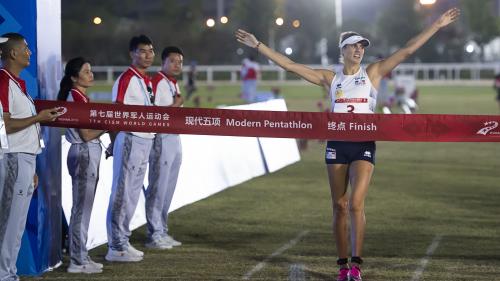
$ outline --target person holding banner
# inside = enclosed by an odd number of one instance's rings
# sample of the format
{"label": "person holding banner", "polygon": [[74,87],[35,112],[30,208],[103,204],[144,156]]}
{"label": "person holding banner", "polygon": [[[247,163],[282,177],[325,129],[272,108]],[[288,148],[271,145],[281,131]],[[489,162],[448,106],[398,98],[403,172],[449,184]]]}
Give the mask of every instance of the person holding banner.
{"label": "person holding banner", "polygon": [[[144,253],[138,250],[129,243],[130,232],[129,225],[136,209],[141,192],[148,163],[148,159],[154,138],[154,133],[130,132],[119,132],[114,140],[113,153],[113,180],[107,215],[108,252],[105,257],[106,260],[116,262],[137,262],[142,260]],[[150,106],[154,106],[154,95],[150,78],[146,74],[147,69],[152,65],[155,55],[151,39],[144,35],[132,37],[129,44],[129,53],[132,60],[131,66],[119,76],[112,89],[113,101],[120,104]]]}
{"label": "person holding banner", "polygon": [[[168,212],[174,193],[182,160],[182,150],[180,138],[178,134],[162,134],[158,133],[155,136],[149,159],[149,185],[145,193],[146,203],[145,201],[148,236],[148,240],[145,246],[149,248],[158,249],[170,249],[175,246],[180,246],[181,242],[175,240],[168,233]],[[183,58],[183,53],[180,48],[173,46],[168,46],[162,52],[162,68],[153,78],[153,91],[155,94],[155,105],[159,106],[174,107],[180,107],[183,103],[183,98],[180,94],[179,86],[174,76],[182,74]]]}
{"label": "person holding banner", "polygon": [[9,40],[0,44],[1,56],[3,66],[0,70],[0,101],[2,106],[7,142],[2,144],[4,156],[1,160],[0,185],[0,205],[2,209],[0,216],[0,280],[18,280],[16,263],[26,222],[28,210],[33,192],[39,182],[35,173],[36,155],[40,153],[43,147],[41,140],[39,123],[53,121],[60,115],[57,108],[46,109],[37,113],[32,98],[27,92],[25,81],[19,78],[21,71],[30,65],[31,52],[25,39],[20,33],[8,33],[1,36]]}
{"label": "person holding banner", "polygon": [[[355,32],[345,32],[340,35],[339,45],[343,70],[337,73],[326,69],[313,69],[305,65],[296,63],[285,56],[267,47],[252,34],[240,29],[235,34],[237,41],[255,49],[286,70],[296,73],[304,79],[314,84],[322,86],[322,81],[326,80],[330,86],[330,95],[332,103],[332,113],[374,113],[376,102],[377,93],[382,77],[391,71],[399,64],[414,53],[438,31],[456,20],[460,14],[460,9],[452,8],[441,15],[435,22],[409,41],[404,47],[398,50],[385,59],[375,62],[364,68],[361,63],[366,47],[370,45],[370,41]],[[338,257],[337,263],[340,267],[337,281],[357,281],[361,280],[362,249],[364,240],[365,228],[365,220],[364,203],[373,172],[375,160],[375,142],[368,140],[364,142],[328,141],[325,158],[331,190],[333,213],[333,225]],[[349,213],[351,218],[351,254],[350,266],[348,259],[348,221]],[[351,187],[350,196],[347,191],[349,183]]]}
{"label": "person holding banner", "polygon": [[[99,167],[102,151],[99,136],[105,132],[100,130],[67,128],[65,136],[67,140],[72,144],[68,152],[67,162],[68,170],[72,178],[72,191],[73,202],[69,227],[69,242],[70,264],[67,270],[70,273],[102,273],[103,264],[95,262],[90,258],[86,247],[91,213],[99,175]],[[78,103],[89,103],[90,100],[86,93],[87,88],[93,85],[94,80],[90,62],[81,57],[76,57],[68,61],[65,67],[64,76],[60,83],[60,88],[57,99],[61,101],[72,101]]]}

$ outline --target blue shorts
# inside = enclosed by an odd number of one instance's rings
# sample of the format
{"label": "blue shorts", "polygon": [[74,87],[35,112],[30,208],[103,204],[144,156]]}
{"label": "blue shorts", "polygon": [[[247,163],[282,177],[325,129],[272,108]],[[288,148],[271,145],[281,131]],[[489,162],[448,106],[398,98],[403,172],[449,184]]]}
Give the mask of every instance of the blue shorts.
{"label": "blue shorts", "polygon": [[375,159],[376,145],[374,141],[364,142],[356,142],[334,141],[328,141],[325,154],[325,160],[326,164],[349,164],[354,161],[361,160],[367,161],[375,165]]}

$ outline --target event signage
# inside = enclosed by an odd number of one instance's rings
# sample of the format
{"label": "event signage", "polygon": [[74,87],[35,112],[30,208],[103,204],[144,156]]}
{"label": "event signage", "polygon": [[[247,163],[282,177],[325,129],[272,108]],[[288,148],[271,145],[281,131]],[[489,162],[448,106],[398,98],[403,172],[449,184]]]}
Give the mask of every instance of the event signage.
{"label": "event signage", "polygon": [[37,110],[56,107],[61,115],[56,121],[44,125],[60,127],[89,128],[113,131],[144,132],[187,134],[239,136],[340,140],[353,141],[409,141],[432,142],[500,142],[499,116],[487,115],[390,114],[318,113],[314,112],[265,111],[247,110],[183,108],[95,103],[82,104],[78,103],[42,100],[36,100]]}

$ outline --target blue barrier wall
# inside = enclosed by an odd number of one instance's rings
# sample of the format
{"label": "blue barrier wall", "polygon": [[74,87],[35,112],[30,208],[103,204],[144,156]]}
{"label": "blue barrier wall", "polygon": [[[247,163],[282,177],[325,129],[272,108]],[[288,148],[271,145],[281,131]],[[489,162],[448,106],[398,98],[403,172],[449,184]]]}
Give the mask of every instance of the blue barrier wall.
{"label": "blue barrier wall", "polygon": [[16,0],[6,0],[0,2],[0,35],[9,32],[14,32],[22,34],[25,38],[32,52],[31,61],[31,65],[21,73],[21,78],[25,80],[27,85],[28,91],[32,97],[38,97],[37,76],[37,67],[36,63],[37,59],[37,53],[36,48],[37,44],[36,29],[36,20],[37,16],[36,11],[36,0],[24,0],[20,1]]}
{"label": "blue barrier wall", "polygon": [[[43,127],[42,134],[46,147],[37,158],[37,173],[39,177],[39,185],[33,196],[28,214],[28,218],[17,263],[18,275],[39,275],[51,267],[57,266],[62,259],[61,248],[61,223],[62,215],[60,193],[60,167],[60,135],[57,128],[51,128]],[[25,38],[32,52],[30,66],[21,73],[21,78],[26,81],[29,94],[35,99],[54,99],[56,93],[54,89],[60,79],[60,0],[1,0],[0,5],[0,34],[15,32],[22,34]],[[44,28],[40,28],[37,22],[41,22]],[[55,48],[55,53],[52,49],[47,52],[48,48]],[[49,41],[53,45],[47,47]],[[49,23],[50,31],[46,28]],[[43,5],[37,8],[37,4]]]}

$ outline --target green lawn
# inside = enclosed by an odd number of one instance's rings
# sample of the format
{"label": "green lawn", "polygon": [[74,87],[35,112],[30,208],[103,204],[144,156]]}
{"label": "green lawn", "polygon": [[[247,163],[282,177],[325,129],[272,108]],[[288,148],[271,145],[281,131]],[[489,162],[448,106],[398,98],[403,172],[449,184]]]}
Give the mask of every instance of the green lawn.
{"label": "green lawn", "polygon": [[[444,86],[440,87],[432,86],[422,86],[417,88],[419,89],[419,102],[422,105],[419,113],[450,114],[499,114],[498,106],[495,100],[495,94],[491,87],[455,86]],[[286,100],[290,111],[318,111],[317,103],[321,101],[325,106],[329,106],[328,99],[324,99],[324,94],[321,88],[316,86],[302,85],[295,86],[277,86],[281,89],[281,94]],[[239,98],[240,86],[235,86],[228,85],[224,86],[200,86],[193,96],[194,97],[199,97],[201,107],[205,107],[212,108],[221,105],[236,105],[244,102]],[[88,92],[111,92],[111,85],[101,85],[90,88]],[[184,106],[189,107],[193,106],[193,97],[187,101]],[[258,91],[271,91],[271,87],[259,87]]]}
{"label": "green lawn", "polygon": [[[500,280],[500,222],[500,143],[414,143],[378,142],[376,169],[366,204],[367,230],[364,251],[364,281],[411,280],[429,246],[437,235],[442,237],[419,280],[445,281]],[[331,227],[332,212],[325,168],[323,163],[324,143],[310,140],[306,150],[301,152],[302,160],[275,173],[260,177],[173,212],[170,217],[170,228],[176,239],[183,241],[183,246],[167,251],[144,250],[145,228],[133,232],[132,243],[147,254],[143,262],[130,264],[113,264],[103,261],[107,248],[103,246],[91,251],[92,258],[105,264],[104,273],[96,275],[71,275],[66,273],[67,257],[62,267],[39,278],[23,278],[23,280],[241,280],[247,272],[304,231],[308,231],[299,242],[279,255],[267,260],[266,266],[251,276],[250,280],[289,280],[290,266],[299,264],[303,269],[304,280],[335,280],[336,256]],[[494,94],[489,87],[420,87],[420,113],[473,114],[498,114],[498,106],[494,100]],[[290,110],[315,111],[323,94],[320,88],[305,86],[283,86],[282,91]],[[238,87],[221,86],[210,92],[203,88],[199,92],[203,106],[239,104]],[[206,101],[211,94],[212,102]]]}

